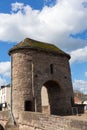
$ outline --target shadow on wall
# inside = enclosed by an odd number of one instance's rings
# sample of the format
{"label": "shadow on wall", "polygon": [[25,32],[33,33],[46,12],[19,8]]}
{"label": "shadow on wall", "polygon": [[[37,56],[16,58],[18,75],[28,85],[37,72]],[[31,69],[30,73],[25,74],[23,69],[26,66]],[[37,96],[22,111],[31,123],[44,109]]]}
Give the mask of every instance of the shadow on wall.
{"label": "shadow on wall", "polygon": [[3,126],[0,124],[0,130],[4,130]]}

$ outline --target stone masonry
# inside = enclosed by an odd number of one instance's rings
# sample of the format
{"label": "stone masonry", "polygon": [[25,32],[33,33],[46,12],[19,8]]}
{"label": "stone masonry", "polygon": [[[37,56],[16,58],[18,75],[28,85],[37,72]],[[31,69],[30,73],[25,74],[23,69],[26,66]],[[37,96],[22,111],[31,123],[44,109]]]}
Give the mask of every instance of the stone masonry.
{"label": "stone masonry", "polygon": [[[83,116],[79,115],[81,116],[75,116],[75,118],[73,114],[72,118],[69,116],[70,117],[66,116],[65,117],[61,116],[57,116],[44,114],[36,112],[23,112],[23,111],[19,113],[18,125],[18,129],[13,128],[15,129],[9,127],[10,126],[6,124],[8,124],[9,116],[10,115],[9,111],[2,111],[4,112],[0,112],[0,127],[1,129],[1,125],[3,129],[0,130],[87,130],[87,113],[84,117],[84,114]],[[9,129],[5,129],[6,127],[7,126],[8,126],[7,128]],[[85,118],[84,120],[81,118]]]}
{"label": "stone masonry", "polygon": [[12,107],[14,115],[17,119],[19,111],[28,111],[39,112],[43,112],[42,99],[41,94],[42,88],[44,85],[47,90],[48,98],[48,102],[49,100],[47,111],[49,111],[48,113],[55,115],[64,115],[71,114],[71,110],[72,104],[71,102],[73,98],[73,93],[71,77],[69,62],[70,56],[55,46],[50,44],[40,42],[27,38],[9,50],[9,54],[11,57],[11,75],[12,79],[11,83],[12,87]]}

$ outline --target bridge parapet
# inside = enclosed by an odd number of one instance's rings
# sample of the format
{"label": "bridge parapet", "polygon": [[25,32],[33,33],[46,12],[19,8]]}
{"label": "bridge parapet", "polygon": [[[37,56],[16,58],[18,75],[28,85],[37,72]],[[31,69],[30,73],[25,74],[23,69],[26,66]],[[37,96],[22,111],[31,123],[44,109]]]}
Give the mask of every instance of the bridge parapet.
{"label": "bridge parapet", "polygon": [[0,112],[0,126],[1,126],[5,129],[0,129],[0,130],[87,130],[87,121],[74,119],[68,117],[58,116],[51,115],[47,114],[44,114],[36,112],[24,112],[24,111],[19,113],[19,117],[17,121],[18,121],[17,124],[18,122],[18,127],[13,126],[15,127],[14,128],[6,129],[5,128],[7,127],[5,127],[7,122],[8,122],[10,115],[9,111],[3,111],[5,112]]}
{"label": "bridge parapet", "polygon": [[0,111],[0,124],[4,129],[5,127],[5,126],[10,116],[10,112],[8,111]]}
{"label": "bridge parapet", "polygon": [[70,119],[69,117],[57,116],[44,114],[40,113],[28,112],[21,112],[19,115],[19,126],[20,130],[87,130],[87,122],[78,120],[76,119]]}

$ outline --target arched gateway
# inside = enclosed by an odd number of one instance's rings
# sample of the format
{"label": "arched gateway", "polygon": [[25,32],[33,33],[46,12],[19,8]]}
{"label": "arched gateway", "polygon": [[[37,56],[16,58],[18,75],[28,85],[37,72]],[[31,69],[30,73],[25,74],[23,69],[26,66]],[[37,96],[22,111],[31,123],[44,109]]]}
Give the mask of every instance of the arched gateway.
{"label": "arched gateway", "polygon": [[[11,73],[12,79],[11,83],[12,87],[12,106],[15,118],[17,116],[20,111],[28,111],[43,112],[51,114],[63,115],[72,113],[71,112],[71,99],[73,96],[73,92],[71,78],[69,63],[70,56],[55,46],[54,45],[41,42],[27,38],[15,46],[9,51],[9,55],[11,55],[11,69],[12,69]],[[43,103],[45,102],[46,104]]]}
{"label": "arched gateway", "polygon": [[52,114],[56,115],[61,114],[60,111],[61,108],[62,110],[63,105],[59,105],[64,103],[63,102],[64,99],[62,99],[62,95],[63,91],[58,83],[54,81],[48,81],[43,85],[42,89],[41,94],[42,99],[41,97],[42,101],[42,112],[45,113]]}

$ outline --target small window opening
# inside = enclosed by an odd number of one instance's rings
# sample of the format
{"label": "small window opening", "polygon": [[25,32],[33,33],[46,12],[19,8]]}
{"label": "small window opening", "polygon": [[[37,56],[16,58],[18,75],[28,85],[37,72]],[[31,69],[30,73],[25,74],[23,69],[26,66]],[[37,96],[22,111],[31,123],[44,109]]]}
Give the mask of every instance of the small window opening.
{"label": "small window opening", "polygon": [[32,102],[30,101],[25,101],[25,111],[32,111]]}
{"label": "small window opening", "polygon": [[50,73],[53,74],[53,64],[50,64]]}

